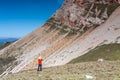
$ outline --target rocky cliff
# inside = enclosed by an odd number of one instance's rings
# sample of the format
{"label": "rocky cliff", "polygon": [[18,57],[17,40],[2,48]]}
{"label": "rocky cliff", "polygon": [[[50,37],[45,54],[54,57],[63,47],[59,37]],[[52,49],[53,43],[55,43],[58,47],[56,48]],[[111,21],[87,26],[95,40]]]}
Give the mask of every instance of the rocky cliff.
{"label": "rocky cliff", "polygon": [[13,73],[18,72],[22,70],[28,69],[32,69],[37,67],[37,63],[36,59],[40,54],[42,56],[44,60],[43,65],[44,67],[48,67],[60,65],[63,65],[67,63],[71,60],[75,58],[84,54],[97,46],[104,44],[115,43],[120,43],[120,9],[119,4],[117,0],[69,0],[65,0],[61,8],[58,10],[56,12],[45,24],[26,36],[0,51],[0,58],[4,58],[9,60],[10,56],[12,58],[11,62],[7,62],[7,65],[3,65],[1,72],[2,70],[2,75],[6,75],[11,72]]}

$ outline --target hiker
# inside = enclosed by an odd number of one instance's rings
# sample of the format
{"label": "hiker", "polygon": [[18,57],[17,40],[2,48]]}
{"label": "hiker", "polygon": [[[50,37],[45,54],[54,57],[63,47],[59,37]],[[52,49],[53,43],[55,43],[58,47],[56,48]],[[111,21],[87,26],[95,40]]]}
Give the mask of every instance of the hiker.
{"label": "hiker", "polygon": [[42,59],[41,55],[38,59],[38,67],[37,71],[42,71]]}

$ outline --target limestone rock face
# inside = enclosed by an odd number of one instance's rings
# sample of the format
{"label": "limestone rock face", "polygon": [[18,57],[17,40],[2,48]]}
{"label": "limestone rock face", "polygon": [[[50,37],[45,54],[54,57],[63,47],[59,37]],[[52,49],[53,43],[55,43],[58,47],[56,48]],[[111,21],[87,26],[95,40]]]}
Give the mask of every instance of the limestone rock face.
{"label": "limestone rock face", "polygon": [[[65,0],[61,8],[61,9],[58,10],[53,16],[54,19],[65,25],[68,25],[70,28],[75,29],[76,29],[76,27],[80,29],[82,25],[83,26],[92,27],[95,25],[99,25],[103,23],[104,23],[105,20],[108,19],[109,15],[108,12],[109,14],[108,10],[109,12],[107,5],[113,5],[113,3],[115,3],[114,5],[117,5],[118,3],[118,1],[116,0]],[[104,8],[104,9],[102,8],[103,6]]]}

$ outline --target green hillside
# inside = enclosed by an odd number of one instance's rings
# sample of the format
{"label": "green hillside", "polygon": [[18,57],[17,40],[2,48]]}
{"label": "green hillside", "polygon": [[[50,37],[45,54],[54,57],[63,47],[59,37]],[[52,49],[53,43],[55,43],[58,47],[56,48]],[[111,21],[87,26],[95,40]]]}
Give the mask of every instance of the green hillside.
{"label": "green hillside", "polygon": [[[14,74],[10,74],[1,78],[0,79],[1,80],[120,80],[120,61],[103,61],[105,62],[100,63],[102,62],[85,62],[74,64],[69,64],[62,66],[53,67],[49,68],[44,68],[42,72],[37,72],[37,69],[24,71]],[[93,77],[93,79],[86,79],[86,75],[94,76]]]}
{"label": "green hillside", "polygon": [[[93,80],[120,80],[120,60],[120,44],[114,43],[116,44],[108,44],[100,46],[97,47],[86,54],[75,59],[70,62],[71,63],[77,63],[75,64],[67,64],[63,66],[52,67],[48,68],[44,68],[42,72],[37,72],[37,69],[24,71],[20,72],[16,74],[9,74],[8,76],[2,77],[1,76],[0,80],[88,80],[85,76],[88,75],[92,76],[94,78],[89,80]],[[100,58],[102,58],[106,60],[102,62],[97,62],[97,61]],[[92,62],[89,62],[90,61]]]}
{"label": "green hillside", "polygon": [[88,53],[81,56],[75,59],[74,59],[68,63],[74,63],[85,62],[92,61],[96,61],[101,58],[105,60],[110,60],[111,61],[116,60],[120,60],[120,44],[115,43],[113,44],[107,44],[100,46],[99,46],[92,50],[88,52]]}

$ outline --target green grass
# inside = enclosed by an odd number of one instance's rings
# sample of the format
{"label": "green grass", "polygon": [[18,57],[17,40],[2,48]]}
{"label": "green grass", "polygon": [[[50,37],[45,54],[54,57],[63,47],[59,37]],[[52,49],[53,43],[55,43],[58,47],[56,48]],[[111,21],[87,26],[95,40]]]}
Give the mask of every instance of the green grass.
{"label": "green grass", "polygon": [[[85,75],[90,75],[94,77],[95,78],[90,80],[94,80],[112,80],[119,80],[120,78],[120,61],[116,61],[116,60],[120,60],[120,44],[114,43],[116,44],[108,44],[100,46],[97,47],[86,54],[78,58],[71,61],[71,63],[75,63],[77,64],[67,64],[63,66],[52,67],[48,68],[44,68],[42,72],[37,72],[37,69],[24,71],[20,72],[16,74],[10,74],[7,76],[1,78],[0,80],[86,80]],[[9,62],[5,62],[3,61],[7,61],[5,60],[12,62],[10,61],[14,60],[14,56],[13,58],[1,59],[0,57],[0,61],[4,62],[4,63],[9,64]],[[101,58],[102,58],[106,60],[113,60],[111,61],[104,61],[101,63],[102,62],[97,62],[97,58],[98,59]],[[95,61],[93,62],[88,62],[90,61]],[[81,62],[82,63],[77,63],[79,62]],[[0,71],[2,71],[1,69]]]}
{"label": "green grass", "polygon": [[[42,72],[37,72],[37,69],[24,71],[14,74],[10,74],[1,78],[0,79],[0,80],[120,80],[120,61],[104,61],[103,63],[97,62],[88,62],[73,64],[69,64],[62,66],[52,67],[48,68],[44,68]],[[86,75],[90,75],[94,77],[94,79],[86,79],[85,76]]]}
{"label": "green grass", "polygon": [[0,56],[0,75],[6,68],[7,70],[7,65],[11,63],[15,60],[16,60],[16,58],[12,56],[10,57],[4,57]]}
{"label": "green grass", "polygon": [[83,62],[96,61],[101,58],[105,59],[103,60],[108,60],[112,61],[116,60],[120,60],[120,44],[115,43],[113,44],[108,44],[96,47],[96,48],[81,56],[75,59],[74,59],[68,63],[76,63]]}

